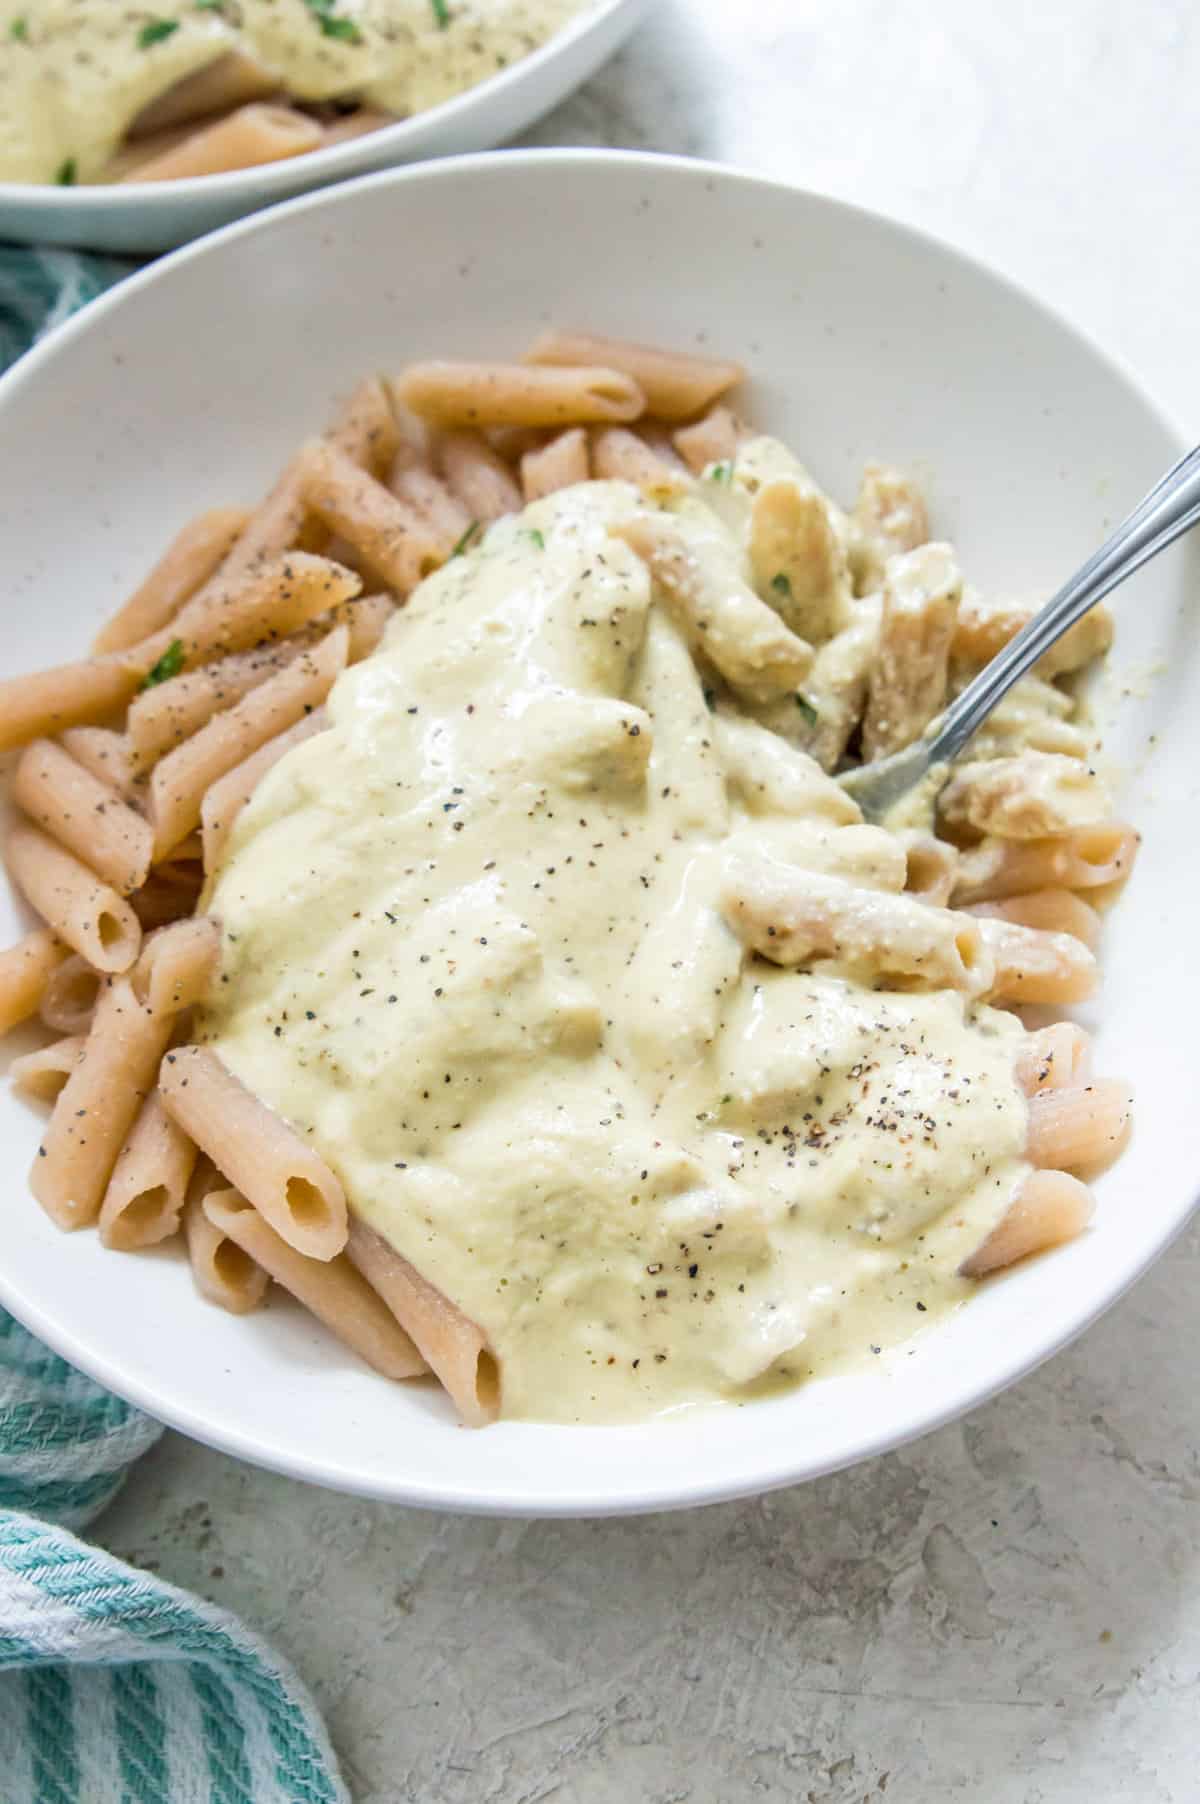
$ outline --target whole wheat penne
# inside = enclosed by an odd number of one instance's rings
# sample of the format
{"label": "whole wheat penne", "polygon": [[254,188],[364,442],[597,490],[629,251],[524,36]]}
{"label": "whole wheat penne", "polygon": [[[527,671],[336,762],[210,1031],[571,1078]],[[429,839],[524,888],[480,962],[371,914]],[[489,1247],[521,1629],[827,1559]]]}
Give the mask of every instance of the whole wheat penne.
{"label": "whole wheat penne", "polygon": [[141,930],[135,912],[115,889],[99,881],[92,871],[41,830],[21,822],[11,830],[7,843],[7,858],[11,875],[25,896],[58,938],[102,972],[118,972],[127,969],[136,957],[141,945]]}
{"label": "whole wheat penne", "polygon": [[1092,1079],[1083,1084],[1041,1088],[1030,1096],[1027,1156],[1035,1166],[1069,1170],[1092,1168],[1111,1161],[1120,1151],[1128,1133],[1132,1102],[1129,1085],[1115,1080]]}
{"label": "whole wheat penne", "polygon": [[394,383],[397,396],[417,414],[440,428],[555,427],[594,422],[628,422],[645,412],[645,396],[636,381],[612,367],[594,365],[565,368],[540,368],[522,364],[438,361],[409,365]]}
{"label": "whole wheat penne", "polygon": [[413,467],[432,469],[431,435],[427,424],[399,400],[391,383],[385,377],[384,382],[391,401],[397,436],[397,446],[387,480],[390,487],[400,471]]}
{"label": "whole wheat penne", "polygon": [[149,870],[154,836],[147,821],[53,741],[38,738],[25,749],[16,767],[12,792],[15,801],[38,827],[78,857],[89,869],[124,896],[141,886]]}
{"label": "whole wheat penne", "polygon": [[945,700],[950,649],[963,582],[951,547],[934,541],[891,559],[886,566],[878,653],[869,675],[867,704],[862,727],[863,756],[867,760],[878,759],[912,742],[940,710]]}
{"label": "whole wheat penne", "polygon": [[555,428],[518,426],[496,426],[485,429],[484,436],[491,447],[508,466],[518,466],[523,456],[544,447],[555,432]]}
{"label": "whole wheat penne", "polygon": [[917,484],[900,470],[876,463],[865,465],[852,520],[850,553],[857,591],[861,594],[881,586],[888,559],[926,544],[930,537],[929,522],[924,499]]}
{"label": "whole wheat penne", "polygon": [[4,1035],[39,1009],[48,980],[69,954],[69,948],[48,928],[40,928],[28,934],[15,945],[0,952],[0,1035]]}
{"label": "whole wheat penne", "polygon": [[953,886],[958,859],[957,849],[932,835],[918,830],[904,830],[897,834],[904,851],[906,862],[905,892],[941,907],[947,907]]}
{"label": "whole wheat penne", "polygon": [[187,1188],[198,1153],[194,1144],[166,1112],[156,1091],[152,1091],[144,1101],[119,1153],[101,1205],[98,1224],[101,1242],[112,1250],[127,1251],[160,1242],[178,1231]]}
{"label": "whole wheat penne", "polygon": [[[147,666],[131,654],[118,653],[49,669],[0,682],[0,752],[42,736],[54,736],[71,727],[105,720],[125,705],[143,679]],[[150,662],[162,654],[154,649]]]}
{"label": "whole wheat penne", "polygon": [[352,1216],[347,1251],[350,1260],[413,1341],[419,1353],[444,1386],[467,1426],[483,1426],[497,1417],[500,1403],[500,1368],[483,1332],[365,1223]]}
{"label": "whole wheat penne", "polygon": [[200,729],[215,714],[231,706],[293,660],[304,647],[304,640],[289,638],[262,645],[186,671],[137,695],[131,704],[127,715],[126,732],[133,760],[141,771]]}
{"label": "whole wheat penne", "polygon": [[96,778],[124,800],[134,799],[139,793],[128,741],[124,734],[107,728],[80,726],[67,729],[61,734],[60,741],[65,751]]}
{"label": "whole wheat penne", "polygon": [[1030,1033],[1016,1061],[1017,1082],[1029,1097],[1043,1090],[1080,1087],[1089,1076],[1091,1065],[1091,1040],[1086,1031],[1074,1023],[1063,1021]]}
{"label": "whole wheat penne", "polygon": [[93,651],[98,654],[129,648],[171,622],[181,607],[216,571],[247,524],[249,511],[238,507],[221,507],[209,510],[186,524],[129,600],[104,625],[93,642]]}
{"label": "whole wheat penne", "polygon": [[681,463],[668,461],[649,445],[636,433],[623,427],[592,428],[591,435],[591,464],[596,478],[624,480],[633,483],[644,494],[656,499],[666,499],[685,492],[692,486],[688,473]]}
{"label": "whole wheat penne", "polygon": [[827,498],[801,471],[762,481],[752,497],[748,546],[753,583],[796,634],[813,643],[824,643],[851,623],[851,588],[844,542],[844,527]]}
{"label": "whole wheat penne", "polygon": [[237,1243],[210,1221],[202,1206],[207,1195],[228,1189],[227,1183],[204,1154],[199,1155],[184,1205],[183,1228],[194,1285],[202,1297],[233,1314],[247,1314],[261,1304],[270,1282],[269,1275]]}
{"label": "whole wheat penne", "polygon": [[737,419],[729,408],[718,404],[697,421],[674,432],[673,441],[675,448],[693,474],[700,475],[710,464],[731,462],[736,455],[741,433]]}
{"label": "whole wheat penne", "polygon": [[1102,926],[1100,914],[1073,891],[1052,887],[998,901],[968,904],[965,911],[976,915],[999,919],[1051,932],[1071,934],[1094,953],[1099,945]]}
{"label": "whole wheat penne", "polygon": [[108,977],[99,996],[82,1057],[58,1096],[30,1174],[31,1191],[57,1225],[66,1230],[88,1225],[96,1218],[116,1160],[142,1102],[151,1089],[175,1022],[171,1014],[156,1014],[139,1003],[127,976]]}
{"label": "whole wheat penne", "polygon": [[161,95],[140,110],[128,129],[127,138],[134,140],[230,110],[249,101],[263,98],[279,89],[278,79],[259,63],[239,52],[232,51],[175,82]]}
{"label": "whole wheat penne", "polygon": [[354,140],[397,122],[396,116],[378,110],[360,106],[350,113],[324,126],[322,144],[326,148]]}
{"label": "whole wheat penne", "polygon": [[344,1248],[348,1232],[345,1192],[330,1168],[291,1126],[244,1087],[213,1053],[200,1046],[185,1046],[168,1053],[162,1064],[159,1085],[165,1108],[231,1182],[295,1250],[317,1260],[331,1260]]}
{"label": "whole wheat penne", "polygon": [[213,717],[201,730],[159,762],[150,776],[150,810],[155,832],[155,855],[162,858],[200,823],[203,798],[211,785],[269,740],[321,705],[345,663],[348,640],[347,628],[340,627],[230,709]]}
{"label": "whole wheat penne", "polygon": [[1094,769],[1077,757],[1027,748],[1011,755],[985,759],[974,759],[957,767],[939,794],[937,806],[940,821],[952,831],[1028,841],[1059,835],[1085,824],[1101,824],[1109,813],[1109,791]]}
{"label": "whole wheat penne", "polygon": [[[356,574],[325,558],[303,552],[294,552],[259,563],[249,572],[239,572],[227,581],[223,573],[185,605],[171,628],[164,630],[171,646],[177,643],[183,664],[190,666],[219,655],[242,651],[266,641],[279,640],[302,629],[320,615],[361,593],[362,583]],[[163,634],[145,644],[168,650]]]}
{"label": "whole wheat penne", "polygon": [[566,365],[597,364],[623,372],[637,384],[645,398],[645,410],[658,418],[671,421],[686,420],[710,407],[718,398],[743,379],[744,369],[734,362],[655,348],[650,346],[588,334],[574,334],[552,331],[542,336],[525,356],[533,365]]}
{"label": "whole wheat penne", "polygon": [[959,1268],[962,1275],[977,1278],[1011,1265],[1024,1258],[1072,1240],[1086,1228],[1094,1212],[1094,1199],[1088,1187],[1066,1172],[1041,1170],[1030,1173],[998,1224]]}
{"label": "whole wheat penne", "polygon": [[479,433],[466,431],[444,433],[436,442],[435,453],[438,469],[473,522],[489,523],[508,514],[520,511],[523,504],[520,490],[508,466]]}
{"label": "whole wheat penne", "polygon": [[317,709],[268,742],[208,787],[201,805],[201,825],[204,853],[204,869],[207,874],[213,873],[219,864],[230,833],[240,813],[250,800],[263,777],[290,749],[324,728],[326,724],[324,709]]}
{"label": "whole wheat penne", "polygon": [[546,444],[527,451],[520,457],[520,478],[524,501],[529,503],[562,489],[587,480],[591,475],[588,436],[583,427],[571,427],[559,433]]}
{"label": "whole wheat penne", "polygon": [[193,599],[199,603],[214,595],[226,592],[266,564],[276,561],[285,553],[318,553],[329,536],[322,524],[311,516],[301,491],[299,456],[298,452],[288,462],[264,498],[253,512],[245,528],[221,566]]}
{"label": "whole wheat penne", "polygon": [[359,596],[340,604],[318,620],[311,631],[324,627],[327,620],[329,627],[346,626],[348,633],[347,663],[353,664],[368,656],[377,648],[387,628],[397,611],[397,604],[390,594],[378,592]]}
{"label": "whole wheat penne", "polygon": [[387,389],[379,377],[371,376],[360,382],[345,402],[326,434],[327,440],[355,463],[380,478],[389,471],[401,444],[401,434]]}
{"label": "whole wheat penne", "polygon": [[39,1010],[41,1021],[54,1032],[69,1035],[84,1033],[90,1026],[99,993],[104,983],[103,975],[78,954],[70,954],[47,978]]}
{"label": "whole wheat penne", "polygon": [[[957,664],[970,668],[985,664],[1029,623],[1041,603],[987,599],[971,590],[964,595],[954,633],[952,655]],[[1061,636],[1035,666],[1037,675],[1048,678],[1078,669],[1107,652],[1113,639],[1113,616],[1105,604],[1097,604]]]}
{"label": "whole wheat penne", "polygon": [[389,486],[398,499],[414,509],[424,518],[443,551],[447,558],[471,526],[471,518],[466,509],[443,481],[424,465],[410,464],[393,473]]}
{"label": "whole wheat penne", "polygon": [[211,1192],[201,1205],[210,1223],[237,1244],[348,1346],[383,1376],[396,1380],[420,1376],[427,1368],[408,1335],[344,1253],[324,1262],[307,1257],[283,1239],[245,1198],[232,1189]]}
{"label": "whole wheat penne", "polygon": [[162,182],[212,175],[288,159],[320,147],[323,132],[315,120],[291,107],[263,102],[252,102],[192,131],[181,141],[138,164],[123,178],[125,182]]}
{"label": "whole wheat penne", "polygon": [[994,975],[986,994],[989,1001],[1014,1004],[1035,1003],[1067,1003],[1085,1000],[1094,994],[1100,979],[1096,959],[1086,946],[1070,934],[1045,931],[1007,921],[984,917],[973,918],[994,966]]}
{"label": "whole wheat penne", "polygon": [[331,530],[345,537],[383,581],[400,595],[407,595],[442,559],[443,553],[424,516],[403,502],[331,442],[312,439],[304,450],[301,476],[302,490],[309,505]]}
{"label": "whole wheat penne", "polygon": [[130,974],[138,1000],[155,1011],[177,1013],[203,1000],[208,990],[219,959],[220,933],[216,922],[210,916],[200,915],[187,918],[156,930],[147,937],[141,955]]}
{"label": "whole wheat penne", "polygon": [[41,1103],[53,1104],[81,1058],[86,1041],[84,1033],[62,1037],[49,1045],[18,1057],[11,1062],[8,1073],[14,1092]]}
{"label": "whole wheat penne", "polygon": [[847,791],[824,772],[814,759],[765,727],[731,714],[719,714],[711,719],[711,730],[727,779],[750,813],[816,817],[841,825],[860,822],[862,813]]}
{"label": "whole wheat penne", "polygon": [[953,896],[955,906],[1004,899],[1047,888],[1086,889],[1105,887],[1125,880],[1131,872],[1141,838],[1135,829],[1122,822],[1110,821],[1042,840],[1015,842],[987,840],[962,855]]}

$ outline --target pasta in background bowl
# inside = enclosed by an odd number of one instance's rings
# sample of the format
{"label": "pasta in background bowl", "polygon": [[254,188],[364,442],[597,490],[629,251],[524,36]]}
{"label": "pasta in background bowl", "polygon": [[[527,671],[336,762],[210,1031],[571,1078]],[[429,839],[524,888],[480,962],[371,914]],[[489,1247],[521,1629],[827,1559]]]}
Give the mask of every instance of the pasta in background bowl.
{"label": "pasta in background bowl", "polygon": [[[559,153],[460,163],[371,181],[235,231],[140,278],[36,354],[0,389],[0,430],[7,455],[5,569],[9,594],[40,602],[18,644],[4,644],[4,674],[72,657],[186,516],[261,491],[291,445],[322,425],[314,369],[331,403],[363,370],[435,355],[502,356],[554,317],[652,341],[740,351],[756,377],[744,410],[771,433],[799,444],[825,489],[852,495],[859,466],[874,453],[927,475],[934,517],[985,594],[1033,595],[1055,581],[1177,443],[1135,392],[1071,332],[994,278],[918,237],[835,204],[697,166],[631,157]],[[273,1308],[246,1325],[184,1303],[190,1280],[175,1258],[111,1260],[82,1235],[64,1239],[29,1208],[8,1212],[0,1289],[7,1304],[69,1356],[187,1432],[295,1474],[398,1499],[476,1509],[579,1512],[662,1507],[786,1483],[894,1444],[977,1401],[1047,1354],[1109,1302],[1187,1217],[1195,1182],[1182,1075],[1162,1068],[1157,1048],[1190,974],[1173,972],[1169,999],[1138,964],[1137,943],[1186,900],[1160,879],[1174,812],[1188,807],[1187,760],[1168,756],[1187,673],[1188,560],[1177,553],[1140,579],[1137,611],[1119,608],[1117,672],[1170,662],[1148,696],[1129,682],[1111,720],[1097,695],[1125,814],[1147,831],[1138,877],[1105,928],[1105,991],[1086,1021],[1098,1029],[1097,1067],[1130,1077],[1138,1094],[1138,1131],[1120,1163],[1099,1182],[1096,1226],[1084,1238],[985,1287],[964,1310],[872,1374],[825,1380],[742,1407],[604,1429],[508,1422],[465,1437],[432,1396],[373,1380],[293,1312]],[[254,292],[285,248],[288,264],[312,279],[284,298],[281,342],[251,351],[253,306],[204,341],[213,296]],[[354,296],[354,333],[333,326],[329,265],[413,235],[444,248],[416,269],[379,267]],[[45,432],[61,384],[108,430],[52,443]],[[17,1183],[36,1143],[36,1124],[6,1098],[0,1116]],[[1024,430],[1050,372],[1072,404],[1029,439]],[[66,511],[94,581],[83,595],[51,524]],[[979,785],[956,805],[977,811],[1004,803]],[[184,370],[171,349],[181,332],[199,354]],[[805,288],[795,292],[794,244],[805,245]],[[704,254],[715,235],[728,253],[714,270]],[[48,593],[71,601],[58,616],[43,604]],[[867,297],[889,295],[886,321]]]}

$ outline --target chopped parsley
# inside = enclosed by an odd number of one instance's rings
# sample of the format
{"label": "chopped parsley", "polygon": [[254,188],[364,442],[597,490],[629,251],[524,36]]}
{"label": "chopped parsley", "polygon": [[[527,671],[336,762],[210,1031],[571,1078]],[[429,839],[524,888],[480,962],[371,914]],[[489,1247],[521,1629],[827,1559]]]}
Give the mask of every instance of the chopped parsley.
{"label": "chopped parsley", "polygon": [[450,554],[451,559],[464,554],[470,547],[473,541],[480,531],[481,523],[477,520],[473,520],[466,529],[453,548]]}
{"label": "chopped parsley", "polygon": [[452,22],[447,0],[430,0],[432,11],[437,25],[440,30],[446,30]]}
{"label": "chopped parsley", "polygon": [[9,28],[9,38],[17,42],[28,42],[28,20],[26,16],[22,15],[12,19]]}
{"label": "chopped parsley", "polygon": [[56,181],[58,185],[68,186],[76,184],[77,174],[77,163],[75,157],[68,157],[60,166],[56,174]]}
{"label": "chopped parsley", "polygon": [[733,465],[728,459],[711,464],[707,472],[708,480],[717,483],[727,484],[732,481]]}
{"label": "chopped parsley", "polygon": [[780,571],[771,579],[770,588],[784,599],[792,599],[792,590],[790,580],[786,572]]}
{"label": "chopped parsley", "polygon": [[137,34],[137,43],[139,48],[146,49],[171,37],[179,28],[179,21],[162,18],[157,18],[149,21],[141,26]]}
{"label": "chopped parsley", "polygon": [[223,14],[224,10],[225,0],[194,0],[194,10]]}
{"label": "chopped parsley", "polygon": [[179,675],[185,661],[184,645],[182,639],[175,639],[151,668],[140,685],[141,690],[145,690]]}
{"label": "chopped parsley", "polygon": [[817,708],[802,694],[797,693],[795,697],[796,704],[808,726],[813,729],[818,723],[819,717]]}
{"label": "chopped parsley", "polygon": [[539,529],[528,529],[528,535],[538,550],[545,550],[545,541],[544,536]]}
{"label": "chopped parsley", "polygon": [[336,11],[337,0],[304,0],[305,5],[324,36],[353,44],[361,44],[363,40],[358,26],[353,19],[339,16]]}

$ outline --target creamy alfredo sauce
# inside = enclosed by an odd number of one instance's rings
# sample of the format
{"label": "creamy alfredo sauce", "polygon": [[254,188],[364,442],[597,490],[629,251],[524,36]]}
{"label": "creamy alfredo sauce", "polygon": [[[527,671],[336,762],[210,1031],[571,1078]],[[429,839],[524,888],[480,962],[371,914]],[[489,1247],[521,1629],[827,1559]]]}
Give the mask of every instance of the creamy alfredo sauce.
{"label": "creamy alfredo sauce", "polygon": [[[224,925],[223,974],[203,1031],[228,1066],[311,1139],[345,1182],[352,1206],[489,1333],[501,1364],[504,1415],[569,1421],[631,1418],[870,1361],[970,1293],[954,1269],[999,1219],[1021,1174],[1025,1111],[1011,1076],[1017,1022],[949,993],[887,993],[868,972],[821,966],[796,974],[747,957],[711,903],[723,857],[748,837],[786,859],[821,862],[841,828],[744,812],[718,767],[707,700],[677,630],[651,601],[646,567],[607,528],[640,503],[630,487],[592,482],[535,504],[425,582],[393,625],[379,653],[340,678],[330,703],[331,727],[280,762],[241,817],[209,903]],[[868,852],[857,880],[870,884],[877,866]]]}
{"label": "creamy alfredo sauce", "polygon": [[591,0],[388,0],[149,0],[138,6],[123,0],[10,0],[0,11],[0,180],[43,183],[97,180],[137,114],[178,80],[237,50],[264,65],[290,95],[303,102],[355,99],[401,117],[425,110],[484,80],[538,47]]}

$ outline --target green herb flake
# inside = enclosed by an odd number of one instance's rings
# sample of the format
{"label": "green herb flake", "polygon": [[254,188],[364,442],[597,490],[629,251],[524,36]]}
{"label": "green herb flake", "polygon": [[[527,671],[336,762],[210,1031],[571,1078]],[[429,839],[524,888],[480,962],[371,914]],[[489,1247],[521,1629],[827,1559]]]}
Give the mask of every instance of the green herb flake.
{"label": "green herb flake", "polygon": [[538,550],[545,550],[545,541],[544,536],[539,529],[528,529],[528,535],[531,540]]}
{"label": "green herb flake", "polygon": [[451,25],[451,14],[446,0],[430,0],[432,11],[437,25],[440,30],[446,30]]}
{"label": "green herb flake", "polygon": [[707,471],[707,479],[714,483],[727,484],[731,483],[733,474],[733,465],[731,461],[725,460],[712,464]]}
{"label": "green herb flake", "polygon": [[454,558],[464,554],[470,547],[473,541],[480,531],[481,523],[477,520],[473,520],[461,536],[450,553],[450,557]]}
{"label": "green herb flake", "polygon": [[146,690],[172,678],[179,674],[183,667],[185,660],[184,645],[182,639],[175,639],[151,668],[140,685],[141,690]]}
{"label": "green herb flake", "polygon": [[57,185],[68,186],[75,185],[77,178],[77,163],[75,157],[68,157],[60,166],[55,177]]}
{"label": "green herb flake", "polygon": [[147,49],[171,37],[179,28],[179,21],[159,18],[150,20],[139,29],[137,36],[138,48]]}
{"label": "green herb flake", "polygon": [[194,10],[202,12],[209,12],[219,14],[224,14],[225,0],[194,0]]}
{"label": "green herb flake", "polygon": [[781,597],[788,600],[792,599],[792,589],[789,577],[786,572],[780,571],[771,579],[770,588]]}
{"label": "green herb flake", "polygon": [[809,728],[815,728],[819,719],[818,710],[803,694],[797,693],[795,697],[796,704]]}
{"label": "green herb flake", "polygon": [[22,15],[12,19],[9,28],[9,36],[11,40],[18,42],[28,42],[28,18]]}
{"label": "green herb flake", "polygon": [[361,44],[363,40],[359,27],[352,19],[339,16],[335,11],[337,0],[304,0],[307,9],[324,36],[352,44]]}

